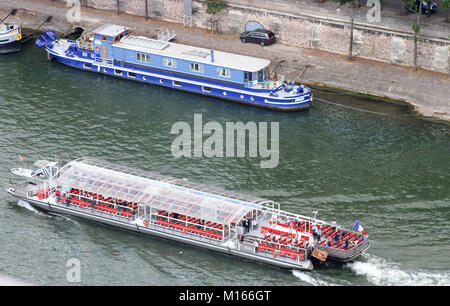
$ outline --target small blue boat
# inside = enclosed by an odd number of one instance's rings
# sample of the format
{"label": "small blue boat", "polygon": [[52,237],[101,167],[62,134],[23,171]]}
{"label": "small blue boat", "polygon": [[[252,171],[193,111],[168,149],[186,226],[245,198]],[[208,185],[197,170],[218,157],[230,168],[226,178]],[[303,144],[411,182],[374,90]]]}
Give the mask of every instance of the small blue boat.
{"label": "small blue boat", "polygon": [[117,25],[106,24],[88,34],[81,37],[75,41],[61,38],[55,39],[54,33],[45,32],[38,40],[37,47],[45,46],[49,58],[75,68],[166,87],[270,109],[289,111],[305,109],[309,108],[312,97],[310,89],[303,85],[288,84],[284,80],[270,79],[268,71],[269,60],[190,46],[171,42],[176,34],[170,32],[155,39],[139,36],[130,35],[128,28]]}

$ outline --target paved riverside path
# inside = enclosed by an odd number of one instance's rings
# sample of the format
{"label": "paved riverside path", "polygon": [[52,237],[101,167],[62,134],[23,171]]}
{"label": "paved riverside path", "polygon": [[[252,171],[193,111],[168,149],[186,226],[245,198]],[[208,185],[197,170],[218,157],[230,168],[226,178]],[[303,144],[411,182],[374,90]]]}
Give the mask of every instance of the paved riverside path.
{"label": "paved riverside path", "polygon": [[[116,12],[99,10],[82,7],[81,14],[81,22],[77,24],[69,24],[66,15],[70,8],[60,3],[47,0],[1,0],[0,16],[5,16],[14,8],[24,9],[8,21],[21,21],[24,27],[36,27],[49,15],[54,16],[51,24],[46,24],[41,28],[55,30],[67,33],[77,25],[88,31],[104,23],[114,23],[129,27],[134,34],[152,37],[167,29],[174,29],[177,34],[175,42],[258,57],[268,58],[272,63],[283,61],[283,67],[289,67],[286,76],[292,80],[307,64],[309,66],[298,81],[308,84],[324,85],[386,97],[407,102],[415,106],[418,111],[424,115],[450,121],[450,80],[449,75],[420,69],[417,73],[412,72],[412,68],[394,65],[355,57],[353,61],[349,61],[345,56],[312,49],[290,46],[279,43],[264,47],[254,44],[242,44],[237,33],[212,34],[204,29],[184,27],[182,24],[155,19],[144,20],[146,18],[124,14],[117,15]],[[26,14],[26,18],[20,18]]]}

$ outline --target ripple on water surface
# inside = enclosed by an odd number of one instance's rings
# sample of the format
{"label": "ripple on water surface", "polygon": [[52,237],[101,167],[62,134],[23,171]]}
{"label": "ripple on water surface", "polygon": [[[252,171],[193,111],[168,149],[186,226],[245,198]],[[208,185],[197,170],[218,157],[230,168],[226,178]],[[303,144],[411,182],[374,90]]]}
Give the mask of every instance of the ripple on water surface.
{"label": "ripple on water surface", "polygon": [[[392,115],[382,116],[316,102],[308,112],[279,113],[193,95],[155,86],[150,86],[79,71],[46,60],[43,50],[27,47],[21,53],[0,58],[0,71],[9,71],[0,80],[0,166],[3,178],[10,178],[9,169],[18,165],[18,154],[27,157],[20,166],[30,166],[35,159],[58,155],[70,159],[87,155],[134,167],[268,198],[280,202],[284,209],[306,215],[319,210],[318,219],[333,220],[350,228],[358,219],[369,234],[373,244],[365,256],[351,264],[341,265],[329,263],[318,267],[312,272],[286,271],[154,238],[141,236],[74,218],[48,214],[11,198],[5,191],[0,191],[0,225],[1,229],[0,244],[0,257],[10,259],[0,263],[0,272],[39,284],[66,284],[67,262],[71,257],[81,259],[82,284],[217,285],[403,285],[449,285],[450,269],[445,254],[449,254],[450,191],[450,140],[447,127],[403,116],[404,108],[342,95],[335,96],[316,93],[319,97]],[[193,126],[194,113],[202,113],[203,122],[216,121],[225,126],[225,122],[279,122],[279,164],[274,169],[260,169],[261,158],[174,158],[171,153],[171,145],[176,136],[170,133],[173,123],[184,121]]]}

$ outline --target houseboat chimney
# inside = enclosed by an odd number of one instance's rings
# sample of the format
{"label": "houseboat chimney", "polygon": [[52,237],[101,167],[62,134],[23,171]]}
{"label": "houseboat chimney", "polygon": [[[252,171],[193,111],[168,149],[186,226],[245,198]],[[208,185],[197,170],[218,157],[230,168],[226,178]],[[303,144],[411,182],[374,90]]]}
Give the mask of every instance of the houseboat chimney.
{"label": "houseboat chimney", "polygon": [[211,50],[211,62],[214,62],[214,50]]}

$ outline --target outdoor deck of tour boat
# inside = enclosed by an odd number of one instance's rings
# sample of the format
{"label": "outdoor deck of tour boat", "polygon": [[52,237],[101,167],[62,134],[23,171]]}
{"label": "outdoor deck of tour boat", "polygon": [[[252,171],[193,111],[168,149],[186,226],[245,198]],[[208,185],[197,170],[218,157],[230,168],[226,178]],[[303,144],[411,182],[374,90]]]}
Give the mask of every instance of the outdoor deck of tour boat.
{"label": "outdoor deck of tour boat", "polygon": [[[329,259],[344,261],[352,260],[369,247],[369,241],[358,232],[345,230],[318,219],[286,212],[279,209],[279,204],[272,201],[170,177],[151,172],[118,165],[92,158],[82,158],[69,162],[56,162],[40,161],[34,164],[42,168],[35,171],[18,168],[12,169],[13,173],[25,178],[26,182],[9,186],[8,192],[45,210],[77,216],[118,227],[180,242],[285,268],[312,269],[312,265],[309,259],[314,249],[326,251]],[[322,230],[324,238],[319,242],[314,242],[311,231],[313,225]],[[327,237],[339,233],[341,238],[330,246],[325,246]],[[244,233],[243,222],[245,218],[252,220],[249,232]],[[351,245],[346,249],[343,244],[346,239]]]}

